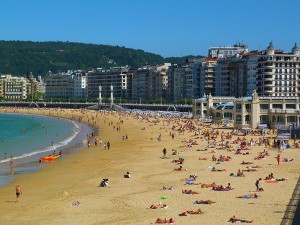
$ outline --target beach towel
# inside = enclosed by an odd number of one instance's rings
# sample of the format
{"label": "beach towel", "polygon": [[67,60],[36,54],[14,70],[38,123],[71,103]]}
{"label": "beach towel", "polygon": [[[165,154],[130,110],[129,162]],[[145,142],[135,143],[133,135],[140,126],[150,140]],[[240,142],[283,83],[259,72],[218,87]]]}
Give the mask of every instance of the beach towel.
{"label": "beach towel", "polygon": [[168,199],[168,196],[161,196],[160,199]]}
{"label": "beach towel", "polygon": [[197,180],[188,178],[187,177],[186,182],[195,182]]}
{"label": "beach towel", "polygon": [[241,198],[245,199],[259,199],[257,197],[253,198],[252,198],[248,195],[245,195]]}
{"label": "beach towel", "polygon": [[276,180],[265,180],[265,183],[278,183],[278,181]]}

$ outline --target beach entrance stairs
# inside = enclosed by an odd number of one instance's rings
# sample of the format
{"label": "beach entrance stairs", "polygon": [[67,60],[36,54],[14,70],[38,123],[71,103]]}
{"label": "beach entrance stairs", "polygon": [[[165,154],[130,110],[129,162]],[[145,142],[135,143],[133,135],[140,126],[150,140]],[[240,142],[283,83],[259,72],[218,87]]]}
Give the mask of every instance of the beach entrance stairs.
{"label": "beach entrance stairs", "polygon": [[113,104],[111,108],[116,111],[126,111],[124,108],[119,105]]}

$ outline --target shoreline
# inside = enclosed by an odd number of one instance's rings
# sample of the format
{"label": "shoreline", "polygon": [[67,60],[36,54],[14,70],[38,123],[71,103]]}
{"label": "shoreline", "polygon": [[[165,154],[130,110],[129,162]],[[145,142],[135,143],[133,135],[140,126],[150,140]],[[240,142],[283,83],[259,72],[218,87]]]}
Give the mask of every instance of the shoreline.
{"label": "shoreline", "polygon": [[[39,173],[26,175],[16,179],[9,185],[0,188],[0,199],[3,203],[0,207],[2,213],[0,224],[7,224],[9,220],[19,224],[122,224],[150,224],[155,222],[156,218],[175,218],[175,224],[207,223],[212,224],[226,224],[232,215],[250,220],[254,220],[253,224],[280,224],[299,176],[300,159],[298,149],[290,148],[281,157],[295,158],[293,162],[277,166],[275,158],[278,149],[268,149],[271,155],[268,159],[254,162],[264,167],[257,172],[247,173],[243,178],[230,177],[228,173],[235,172],[239,168],[245,168],[240,165],[241,160],[252,161],[257,152],[263,151],[264,147],[253,146],[249,155],[237,156],[225,150],[217,150],[216,157],[220,154],[232,156],[234,160],[215,165],[219,168],[224,168],[228,172],[218,173],[213,173],[207,168],[216,164],[211,161],[210,147],[207,151],[195,151],[207,147],[207,141],[201,138],[197,139],[198,145],[191,148],[183,147],[177,147],[184,144],[186,140],[193,139],[195,133],[187,131],[183,134],[172,129],[180,121],[175,121],[165,124],[162,119],[158,123],[154,117],[147,121],[114,113],[104,112],[101,118],[97,112],[82,110],[82,120],[102,128],[96,138],[104,141],[111,140],[111,150],[104,150],[102,146],[96,146],[92,143],[90,148],[84,148],[61,161],[43,168]],[[289,177],[288,181],[271,184],[263,183],[264,192],[260,193],[261,198],[252,200],[237,199],[237,196],[247,194],[255,189],[255,179],[266,176],[271,172],[277,177]],[[214,181],[225,186],[229,181],[235,189],[227,192],[217,192],[194,185],[185,185],[181,180],[191,174],[198,174],[200,183],[210,183]],[[17,183],[21,185],[24,193],[18,204],[11,203],[14,199],[14,187]],[[179,217],[178,214],[186,210],[195,210],[200,207],[205,213],[201,215]],[[188,170],[177,172],[173,169],[179,166],[170,162],[179,157],[184,157],[186,162],[182,165]],[[160,210],[150,210],[149,205],[157,204],[161,201],[168,204],[168,209]],[[193,201],[201,199],[208,199],[218,202],[212,205],[194,205]],[[97,187],[101,180],[107,177],[111,180],[109,186],[104,188]],[[180,192],[184,189],[192,189],[200,192],[200,195],[185,195]],[[121,131],[117,133],[114,127],[121,119],[125,121],[121,125]],[[162,186],[172,186],[176,189],[172,191],[161,191]],[[162,150],[165,146],[168,151],[166,159],[161,159]],[[132,175],[131,179],[124,179],[122,175],[129,171]],[[180,154],[175,156],[171,155],[172,148],[179,150]],[[48,221],[42,219],[51,215],[60,215]],[[79,207],[71,206],[73,201],[81,202]],[[129,137],[128,141],[122,142],[122,138],[126,133]],[[72,118],[72,111],[63,110],[68,116]],[[174,141],[170,136],[169,132],[176,133]],[[156,141],[159,134],[163,135],[161,141]],[[160,196],[168,196],[168,200],[161,200]],[[198,157],[206,157],[208,160],[199,160]],[[18,213],[18,209],[22,209],[22,214]],[[258,139],[259,135],[252,138]]]}
{"label": "shoreline", "polygon": [[[7,185],[18,176],[28,174],[39,172],[42,166],[46,166],[47,163],[39,163],[39,159],[46,154],[48,154],[51,152],[61,150],[63,153],[63,155],[67,155],[72,154],[80,149],[84,147],[83,142],[85,138],[86,133],[92,132],[94,128],[91,127],[87,124],[81,124],[78,122],[70,119],[66,118],[64,120],[68,121],[74,125],[74,133],[64,139],[59,141],[58,143],[65,143],[62,145],[46,146],[42,148],[44,150],[36,150],[32,152],[24,153],[20,155],[14,155],[14,175],[10,175],[9,166],[9,158],[5,161],[3,160],[0,165],[0,169],[3,171],[8,171],[2,176],[10,176],[5,178],[8,180],[0,182],[0,187]],[[14,113],[0,112],[4,114],[8,114],[32,116],[33,114],[18,113]],[[56,117],[39,114],[35,114],[34,116],[42,117],[47,117],[55,119]],[[73,148],[77,150],[68,150]]]}

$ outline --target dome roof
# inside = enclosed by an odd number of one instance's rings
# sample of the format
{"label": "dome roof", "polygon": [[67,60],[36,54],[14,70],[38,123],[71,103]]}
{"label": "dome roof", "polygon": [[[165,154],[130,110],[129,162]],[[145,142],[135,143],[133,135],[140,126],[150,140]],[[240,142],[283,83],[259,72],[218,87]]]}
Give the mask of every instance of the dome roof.
{"label": "dome roof", "polygon": [[275,50],[275,48],[273,46],[272,40],[269,44],[269,47],[268,45],[267,50]]}
{"label": "dome roof", "polygon": [[292,51],[299,50],[300,50],[300,49],[297,45],[297,43],[295,43],[294,48],[293,46]]}

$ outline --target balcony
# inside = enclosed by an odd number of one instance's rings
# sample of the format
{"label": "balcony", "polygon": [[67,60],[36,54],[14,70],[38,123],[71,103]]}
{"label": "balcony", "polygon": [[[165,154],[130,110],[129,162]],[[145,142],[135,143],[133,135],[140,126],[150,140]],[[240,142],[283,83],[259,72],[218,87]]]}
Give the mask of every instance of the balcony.
{"label": "balcony", "polygon": [[290,109],[269,109],[269,113],[282,114],[289,114],[300,115],[300,110]]}
{"label": "balcony", "polygon": [[263,113],[268,113],[269,109],[260,109],[260,112]]}

